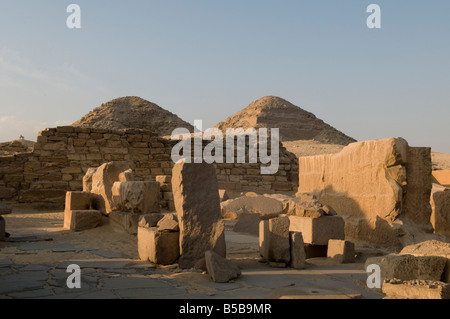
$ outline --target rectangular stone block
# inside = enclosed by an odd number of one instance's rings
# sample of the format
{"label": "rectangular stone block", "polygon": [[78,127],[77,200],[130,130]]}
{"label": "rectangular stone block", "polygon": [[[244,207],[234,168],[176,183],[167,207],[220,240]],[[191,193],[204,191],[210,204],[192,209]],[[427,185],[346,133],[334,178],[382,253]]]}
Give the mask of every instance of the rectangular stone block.
{"label": "rectangular stone block", "polygon": [[338,239],[342,240],[345,239],[345,223],[343,218],[339,216],[323,216],[319,218],[293,216],[289,216],[290,222],[289,230],[294,231],[301,232],[303,236],[304,244],[323,245],[328,245],[328,241],[331,239]]}
{"label": "rectangular stone block", "polygon": [[178,258],[180,254],[179,245],[179,232],[158,232],[156,228],[138,227],[137,237],[139,258],[142,260],[148,260],[151,262],[156,264],[167,265],[173,264]]}
{"label": "rectangular stone block", "polygon": [[291,260],[290,262],[290,266],[295,269],[303,269],[305,268],[305,264],[306,256],[305,247],[302,234],[301,232],[289,232],[290,246],[290,256]]}
{"label": "rectangular stone block", "polygon": [[259,224],[259,248],[261,257],[262,257],[267,261],[269,261],[269,255],[270,239],[269,224],[269,220],[262,220]]}
{"label": "rectangular stone block", "polygon": [[139,214],[136,214],[128,212],[112,212],[108,215],[109,217],[110,225],[115,232],[122,233],[127,233],[132,235],[136,235],[140,217],[143,215]]}
{"label": "rectangular stone block", "polygon": [[90,229],[95,228],[101,224],[102,216],[102,212],[95,210],[65,210],[65,214],[64,223],[65,228],[69,230],[76,231],[76,232]]}
{"label": "rectangular stone block", "polygon": [[351,263],[355,262],[355,247],[353,243],[348,241],[342,240],[335,240],[331,239],[328,243],[327,257],[332,259],[338,263]]}
{"label": "rectangular stone block", "polygon": [[70,192],[66,192],[65,209],[66,210],[90,210],[91,206],[91,200],[92,194],[88,192],[74,191],[68,191]]}
{"label": "rectangular stone block", "polygon": [[440,282],[419,281],[419,280],[408,281],[394,280],[389,280],[383,283],[382,291],[387,297],[403,299],[450,299],[450,285]]}
{"label": "rectangular stone block", "polygon": [[125,182],[114,182],[112,190],[113,210],[121,211],[139,214],[155,213],[160,212],[160,207],[159,203],[160,199],[160,186],[158,182],[148,181],[149,182],[131,181]]}
{"label": "rectangular stone block", "polygon": [[269,261],[282,262],[288,264],[290,261],[290,254],[289,231],[289,217],[281,217],[270,219],[269,222],[270,242],[269,249]]}

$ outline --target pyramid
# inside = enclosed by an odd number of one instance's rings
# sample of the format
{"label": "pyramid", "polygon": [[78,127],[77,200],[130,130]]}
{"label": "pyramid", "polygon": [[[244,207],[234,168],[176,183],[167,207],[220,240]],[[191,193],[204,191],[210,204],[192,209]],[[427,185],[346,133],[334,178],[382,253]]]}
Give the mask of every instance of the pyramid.
{"label": "pyramid", "polygon": [[314,140],[326,144],[332,144],[347,145],[355,140],[334,128],[322,120],[317,118],[314,114],[304,110],[281,98],[273,96],[267,96],[253,102],[244,109],[229,117],[215,126],[223,131],[227,128],[241,128],[245,129],[253,127],[257,129],[260,128],[280,128],[280,141]]}
{"label": "pyramid", "polygon": [[72,124],[74,126],[118,130],[128,128],[143,129],[155,132],[160,136],[171,135],[172,131],[177,128],[185,128],[193,132],[193,126],[187,122],[181,119],[176,115],[166,110],[155,104],[141,98],[133,96],[128,96],[115,99],[103,104],[87,114],[79,120]]}

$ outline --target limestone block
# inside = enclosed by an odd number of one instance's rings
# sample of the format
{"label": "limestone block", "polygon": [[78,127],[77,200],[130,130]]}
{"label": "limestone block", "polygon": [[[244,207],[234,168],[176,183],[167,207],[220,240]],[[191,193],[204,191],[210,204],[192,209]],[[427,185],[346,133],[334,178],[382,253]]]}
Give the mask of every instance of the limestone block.
{"label": "limestone block", "polygon": [[129,166],[127,162],[110,162],[104,164],[97,168],[95,172],[92,176],[92,187],[91,192],[95,194],[99,194],[103,198],[104,204],[104,211],[109,214],[113,210],[114,206],[113,198],[112,194],[112,190],[114,183],[120,181],[120,178],[124,178],[126,175],[121,173],[129,170]]}
{"label": "limestone block", "polygon": [[409,299],[450,299],[450,285],[442,282],[436,281],[417,280],[405,281],[395,279],[384,281],[382,287],[382,291],[386,296],[390,298]]}
{"label": "limestone block", "polygon": [[91,193],[88,192],[70,191],[66,193],[65,208],[65,210],[90,210],[91,206]]}
{"label": "limestone block", "polygon": [[269,224],[269,220],[261,220],[259,224],[259,248],[261,257],[262,257],[267,261],[269,261],[269,257],[270,237]]}
{"label": "limestone block", "polygon": [[269,222],[270,241],[269,250],[269,261],[280,262],[288,264],[290,261],[290,253],[289,230],[289,218],[286,216],[270,219]]}
{"label": "limestone block", "polygon": [[108,215],[111,226],[115,232],[123,233],[127,233],[132,235],[136,235],[139,222],[141,215],[128,212],[112,212]]}
{"label": "limestone block", "polygon": [[432,182],[435,183],[439,184],[443,186],[450,187],[450,170],[435,170],[437,171],[432,171]]}
{"label": "limestone block", "polygon": [[139,221],[139,227],[145,227],[147,228],[156,227],[158,222],[164,217],[164,215],[160,213],[152,213],[154,214],[149,214],[141,215]]}
{"label": "limestone block", "polygon": [[170,213],[165,215],[164,216],[161,220],[159,220],[157,224],[158,230],[159,231],[172,231],[179,232],[179,228],[177,215],[175,214]]}
{"label": "limestone block", "polygon": [[432,210],[431,219],[431,223],[434,229],[434,233],[439,233],[450,237],[450,188],[441,188],[433,187],[431,194],[430,202]]}
{"label": "limestone block", "polygon": [[423,256],[401,255],[390,254],[390,255],[375,257],[371,257],[366,260],[365,267],[366,270],[368,265],[373,264],[380,266],[381,270],[381,280],[389,279],[412,280],[418,279],[421,280],[429,280],[440,281],[444,272],[447,260],[445,257],[433,256]]}
{"label": "limestone block", "polygon": [[236,232],[245,233],[250,235],[259,236],[259,227],[261,219],[257,216],[253,214],[241,214],[233,228],[233,231]]}
{"label": "limestone block", "polygon": [[160,187],[158,182],[146,181],[147,182],[137,181],[127,181],[123,182],[114,182],[112,190],[112,195],[114,206],[114,210],[140,214],[159,213],[160,209],[159,201],[160,197]]}
{"label": "limestone block", "polygon": [[139,258],[142,260],[148,260],[151,262],[156,264],[167,265],[173,264],[179,257],[179,232],[160,232],[155,228],[138,227],[137,237]]}
{"label": "limestone block", "polygon": [[238,198],[225,201],[220,204],[221,206],[222,216],[224,219],[228,219],[237,220],[240,214],[253,214],[257,215],[260,219],[268,219],[276,217],[283,213],[283,204],[279,201],[275,199],[259,195],[254,196],[243,196]]}
{"label": "limestone block", "polygon": [[83,191],[86,192],[91,192],[92,188],[92,177],[96,171],[98,169],[96,168],[88,168],[88,169],[84,176],[83,177],[82,181],[83,185]]}
{"label": "limestone block", "polygon": [[174,165],[172,172],[172,184],[175,206],[177,213],[180,230],[180,255],[179,264],[180,268],[195,268],[206,269],[205,260],[205,251],[212,250],[224,257],[226,256],[226,250],[224,229],[224,225],[221,219],[220,202],[215,168],[212,164],[200,163],[187,163],[180,161]]}
{"label": "limestone block", "polygon": [[334,260],[338,263],[351,263],[355,262],[355,248],[354,243],[348,241],[342,240],[336,240],[330,239],[328,243],[327,257]]}
{"label": "limestone block", "polygon": [[65,210],[64,224],[66,229],[77,232],[90,229],[95,228],[101,224],[102,218],[102,213],[97,210]]}
{"label": "limestone block", "polygon": [[303,236],[303,239],[306,244],[323,245],[328,245],[328,241],[331,239],[345,239],[345,223],[342,217],[338,216],[323,216],[319,218],[305,217],[293,216],[289,216],[290,222],[289,230],[294,231],[301,232]]}
{"label": "limestone block", "polygon": [[225,283],[240,276],[241,274],[239,267],[232,262],[212,251],[205,251],[205,258],[207,271],[210,276],[214,282],[221,283]]}
{"label": "limestone block", "polygon": [[295,269],[304,269],[305,267],[306,255],[302,233],[300,232],[289,232],[290,248],[290,256],[291,260],[290,262],[290,266]]}

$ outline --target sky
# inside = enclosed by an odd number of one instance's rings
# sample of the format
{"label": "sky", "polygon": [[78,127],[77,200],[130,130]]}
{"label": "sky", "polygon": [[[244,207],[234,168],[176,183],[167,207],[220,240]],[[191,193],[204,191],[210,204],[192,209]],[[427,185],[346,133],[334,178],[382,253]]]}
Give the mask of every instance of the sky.
{"label": "sky", "polygon": [[[48,127],[71,124],[96,107],[117,97],[138,96],[157,104],[191,123],[195,120],[203,120],[203,128],[212,126],[237,112],[255,100],[268,95],[279,96],[312,113],[334,127],[359,141],[392,137],[403,137],[413,146],[429,146],[436,152],[450,153],[450,0],[419,1],[301,0],[141,0],[118,1],[112,0],[39,0],[2,0],[0,4],[0,142],[13,140],[22,135],[29,140],[35,140],[38,132]],[[381,10],[381,29],[369,29],[366,22],[371,13],[365,12],[369,4],[378,4]],[[68,17],[67,8],[72,3],[80,6],[81,28],[69,29],[66,23]]]}

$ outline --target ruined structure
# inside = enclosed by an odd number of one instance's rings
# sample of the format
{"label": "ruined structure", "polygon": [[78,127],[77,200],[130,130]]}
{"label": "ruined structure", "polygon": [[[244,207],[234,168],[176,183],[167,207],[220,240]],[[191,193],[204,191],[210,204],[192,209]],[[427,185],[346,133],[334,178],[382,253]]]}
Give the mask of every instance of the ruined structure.
{"label": "ruined structure", "polygon": [[331,205],[345,220],[345,238],[356,241],[364,241],[386,245],[394,247],[411,243],[413,236],[408,233],[411,225],[425,231],[431,231],[430,217],[431,211],[429,200],[431,189],[431,157],[429,148],[422,148],[410,147],[404,139],[398,138],[387,139],[354,143],[344,148],[340,153],[336,154],[299,158],[299,193],[314,193],[321,203]]}

